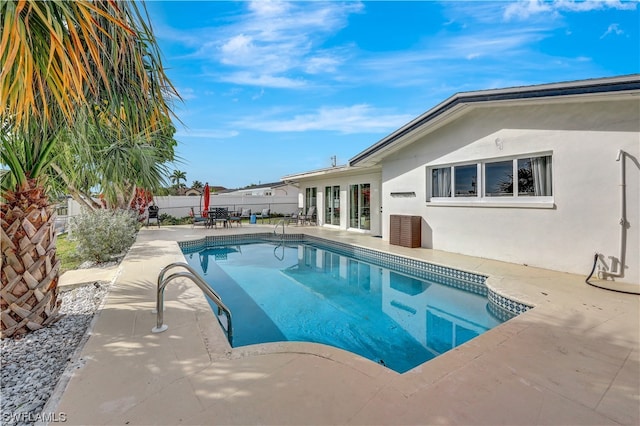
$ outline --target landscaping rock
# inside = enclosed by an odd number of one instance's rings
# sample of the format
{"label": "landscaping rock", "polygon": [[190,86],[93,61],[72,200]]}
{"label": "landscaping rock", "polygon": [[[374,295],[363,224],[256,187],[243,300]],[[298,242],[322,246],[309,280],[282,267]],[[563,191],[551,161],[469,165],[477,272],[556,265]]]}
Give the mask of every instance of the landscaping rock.
{"label": "landscaping rock", "polygon": [[79,344],[82,342],[92,318],[99,307],[110,286],[110,282],[96,281],[58,294],[62,302],[60,313],[66,315],[54,324],[21,337],[3,339],[0,346],[1,362],[2,367],[0,381],[2,407],[1,408],[1,424],[9,426],[18,425],[31,425],[42,419],[42,411]]}

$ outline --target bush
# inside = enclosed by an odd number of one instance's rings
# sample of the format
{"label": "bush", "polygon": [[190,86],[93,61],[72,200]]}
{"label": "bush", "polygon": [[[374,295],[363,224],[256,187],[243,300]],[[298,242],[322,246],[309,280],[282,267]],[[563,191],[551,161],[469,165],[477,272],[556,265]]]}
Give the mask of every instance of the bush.
{"label": "bush", "polygon": [[180,225],[191,224],[192,220],[189,216],[181,218],[177,218],[168,214],[164,213],[159,214],[160,222],[163,225]]}
{"label": "bush", "polygon": [[102,209],[91,212],[84,212],[80,215],[72,219],[71,224],[72,233],[77,242],[78,253],[83,260],[89,260],[99,262],[106,262],[124,254],[133,243],[139,226],[136,217],[131,211],[121,210],[110,210]]}

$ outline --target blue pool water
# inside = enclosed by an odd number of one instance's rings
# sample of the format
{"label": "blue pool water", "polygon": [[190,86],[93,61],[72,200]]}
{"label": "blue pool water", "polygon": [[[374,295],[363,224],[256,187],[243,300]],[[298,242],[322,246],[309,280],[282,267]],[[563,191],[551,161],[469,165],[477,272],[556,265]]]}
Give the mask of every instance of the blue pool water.
{"label": "blue pool water", "polygon": [[489,313],[487,295],[464,290],[464,281],[458,285],[450,279],[420,279],[387,267],[383,267],[306,243],[253,243],[206,248],[201,251],[185,255],[190,265],[195,268],[220,296],[233,314],[233,347],[280,341],[303,341],[321,343],[351,351],[402,373],[459,345],[498,325],[502,321]]}

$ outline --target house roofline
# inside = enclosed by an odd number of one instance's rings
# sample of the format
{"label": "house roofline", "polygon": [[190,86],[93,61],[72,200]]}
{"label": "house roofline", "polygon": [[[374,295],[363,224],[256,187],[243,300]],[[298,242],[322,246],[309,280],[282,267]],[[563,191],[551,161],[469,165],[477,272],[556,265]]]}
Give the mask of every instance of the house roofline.
{"label": "house roofline", "polygon": [[627,92],[640,90],[640,73],[617,77],[581,80],[568,82],[516,87],[457,93],[434,107],[350,159],[349,166],[354,166],[389,146],[403,137],[432,122],[448,113],[467,105],[494,102],[566,97],[572,96]]}
{"label": "house roofline", "polygon": [[300,173],[296,173],[284,176],[281,179],[285,182],[298,181],[296,180],[334,173],[338,173],[349,169],[350,165],[342,165],[326,168],[318,169]]}

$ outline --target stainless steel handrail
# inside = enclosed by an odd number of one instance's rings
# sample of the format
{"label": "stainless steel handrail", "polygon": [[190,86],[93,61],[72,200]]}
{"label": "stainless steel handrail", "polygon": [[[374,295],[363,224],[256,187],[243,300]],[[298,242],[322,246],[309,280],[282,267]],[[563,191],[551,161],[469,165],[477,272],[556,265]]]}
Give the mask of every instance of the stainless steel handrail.
{"label": "stainless steel handrail", "polygon": [[284,219],[280,219],[276,224],[274,228],[274,235],[278,234],[277,233],[277,229],[279,225],[282,225],[282,229],[283,229],[282,233],[283,237],[285,233],[285,223]]}
{"label": "stainless steel handrail", "polygon": [[[226,330],[228,339],[231,345],[233,338],[232,319],[230,310],[222,301],[220,296],[205,282],[191,266],[183,262],[175,262],[168,265],[162,269],[158,276],[157,284],[156,305],[157,321],[156,326],[152,330],[153,333],[159,333],[164,331],[169,327],[163,323],[164,301],[164,291],[168,283],[172,280],[176,278],[182,277],[191,279],[205,294],[211,300],[218,306],[218,316],[221,311],[226,315],[227,321],[227,328]],[[172,268],[181,267],[187,269],[188,272],[177,272],[172,274],[165,278],[165,274]]]}
{"label": "stainless steel handrail", "polygon": [[[197,271],[187,263],[183,262],[173,262],[162,269],[158,276],[157,284],[159,288],[164,279],[164,275],[171,269],[179,267],[183,268],[187,270],[204,282],[200,276],[199,276]],[[219,300],[222,298],[212,289],[207,284],[207,288],[212,291]]]}

